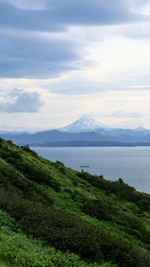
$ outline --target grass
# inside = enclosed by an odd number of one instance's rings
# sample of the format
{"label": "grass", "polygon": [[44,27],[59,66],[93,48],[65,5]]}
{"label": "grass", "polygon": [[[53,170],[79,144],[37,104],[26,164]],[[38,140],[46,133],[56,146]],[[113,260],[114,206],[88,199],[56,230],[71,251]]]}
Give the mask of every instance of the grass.
{"label": "grass", "polygon": [[127,185],[121,180],[114,182],[107,181],[103,177],[93,176],[87,173],[80,173],[64,166],[61,162],[53,163],[39,156],[27,147],[18,147],[9,142],[0,139],[0,252],[0,266],[41,266],[45,267],[54,266],[95,266],[108,267],[112,266],[129,267],[150,267],[150,195],[137,192],[135,189]]}

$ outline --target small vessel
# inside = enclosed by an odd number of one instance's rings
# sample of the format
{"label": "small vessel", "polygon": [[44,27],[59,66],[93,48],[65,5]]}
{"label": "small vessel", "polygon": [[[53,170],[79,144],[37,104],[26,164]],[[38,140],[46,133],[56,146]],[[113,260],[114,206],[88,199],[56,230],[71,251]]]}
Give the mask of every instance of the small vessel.
{"label": "small vessel", "polygon": [[82,172],[84,172],[85,169],[91,167],[88,165],[81,165],[83,164],[80,165],[81,171]]}
{"label": "small vessel", "polygon": [[91,166],[87,165],[82,165],[79,167],[84,168],[89,168]]}

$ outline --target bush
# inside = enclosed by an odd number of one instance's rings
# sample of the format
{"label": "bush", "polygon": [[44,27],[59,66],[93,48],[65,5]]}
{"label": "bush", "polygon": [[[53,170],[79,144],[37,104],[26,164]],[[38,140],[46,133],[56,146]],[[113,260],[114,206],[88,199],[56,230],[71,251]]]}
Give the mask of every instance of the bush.
{"label": "bush", "polygon": [[19,230],[19,226],[14,219],[7,214],[7,213],[2,210],[0,210],[0,228],[3,227],[7,227],[11,229],[13,231],[17,232]]}
{"label": "bush", "polygon": [[26,146],[21,146],[21,147],[24,151],[32,154],[32,156],[37,157],[38,157],[37,151],[36,153],[35,151],[30,149],[29,145],[24,145]]}
{"label": "bush", "polygon": [[114,206],[113,208],[113,205],[108,203],[108,200],[107,202],[102,199],[93,199],[95,200],[88,199],[90,200],[86,200],[82,207],[82,210],[87,214],[93,217],[96,217],[97,219],[112,220],[112,216],[116,214],[116,210]]}
{"label": "bush", "polygon": [[[14,266],[21,267],[25,266],[26,267],[64,267],[62,266],[69,267],[102,267],[98,264],[88,264],[84,262],[77,256],[73,254],[69,253],[63,253],[51,247],[47,247],[41,242],[30,239],[28,239],[25,235],[21,234],[16,234],[10,231],[3,229],[3,231],[0,231],[1,248],[0,251],[0,266],[3,267]],[[114,267],[111,265],[107,265],[104,267]],[[7,261],[8,265],[1,264],[2,262],[6,263]]]}
{"label": "bush", "polygon": [[113,182],[103,179],[103,177],[99,176],[94,176],[88,173],[84,172],[82,173],[78,173],[78,176],[84,180],[88,182],[93,186],[97,188],[101,189],[109,193],[112,193],[125,200],[130,201],[134,203],[142,210],[144,210],[150,212],[150,195],[138,192],[132,187],[124,183],[122,179],[117,181]]}

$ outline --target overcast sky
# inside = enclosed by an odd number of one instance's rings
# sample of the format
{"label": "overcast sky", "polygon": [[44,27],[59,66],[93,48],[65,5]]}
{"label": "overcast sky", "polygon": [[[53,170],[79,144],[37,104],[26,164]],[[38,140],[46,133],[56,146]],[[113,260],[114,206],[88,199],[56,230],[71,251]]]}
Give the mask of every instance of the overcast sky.
{"label": "overcast sky", "polygon": [[150,128],[150,0],[145,0],[0,0],[0,130],[36,130],[56,128],[66,125],[84,114],[88,115],[108,126],[129,128],[142,127]]}

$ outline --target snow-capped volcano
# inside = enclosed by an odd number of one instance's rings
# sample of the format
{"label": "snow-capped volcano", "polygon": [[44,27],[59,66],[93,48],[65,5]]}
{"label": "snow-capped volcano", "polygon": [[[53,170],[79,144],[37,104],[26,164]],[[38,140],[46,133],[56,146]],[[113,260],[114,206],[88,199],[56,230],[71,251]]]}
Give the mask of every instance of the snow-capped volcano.
{"label": "snow-capped volcano", "polygon": [[63,128],[59,129],[62,130],[60,131],[73,133],[82,132],[88,132],[93,131],[101,127],[102,127],[99,122],[98,122],[92,118],[88,116],[85,115],[83,116],[79,119]]}

